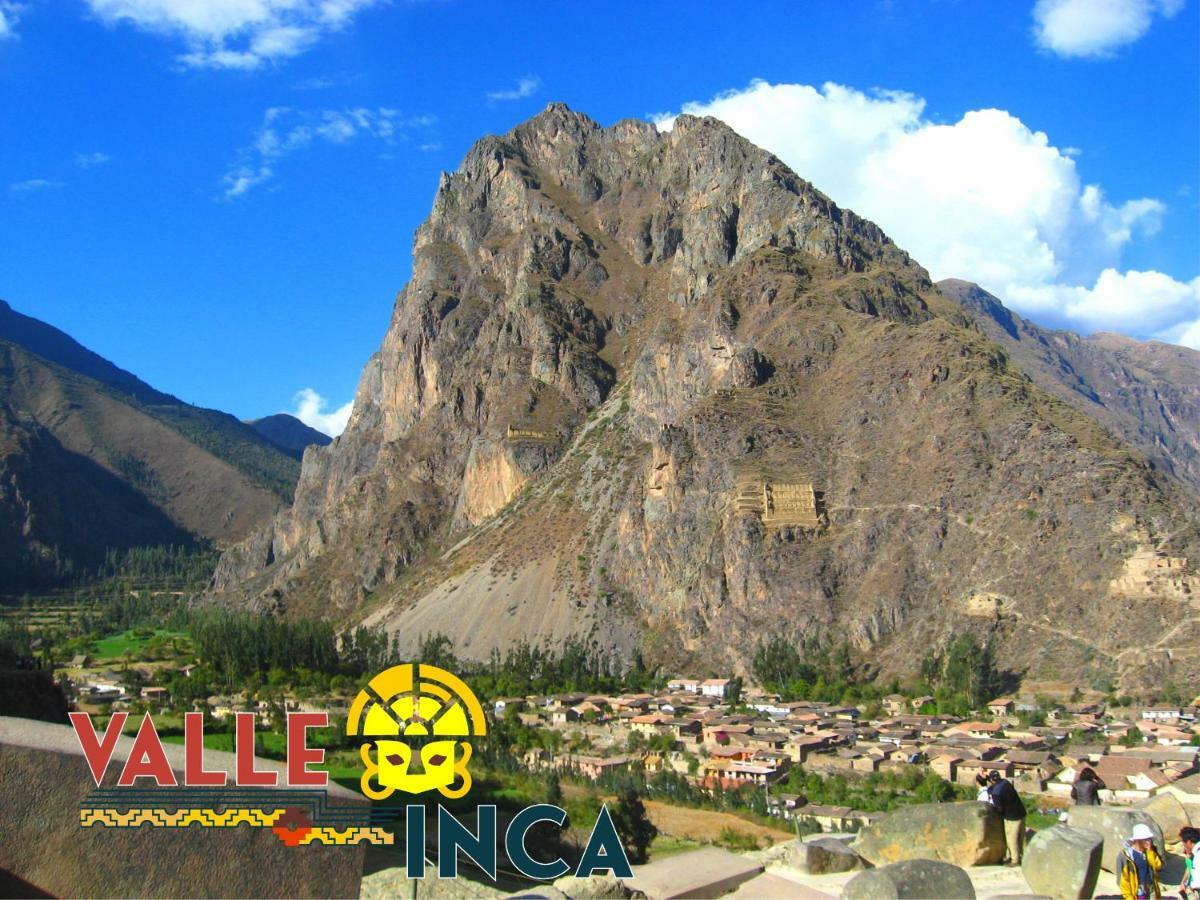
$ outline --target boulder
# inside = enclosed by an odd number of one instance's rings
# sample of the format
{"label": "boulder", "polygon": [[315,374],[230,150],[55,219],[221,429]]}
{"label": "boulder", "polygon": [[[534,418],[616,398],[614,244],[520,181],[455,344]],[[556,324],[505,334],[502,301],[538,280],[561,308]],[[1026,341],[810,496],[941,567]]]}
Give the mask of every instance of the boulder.
{"label": "boulder", "polygon": [[1161,828],[1151,815],[1142,810],[1101,806],[1075,806],[1070,809],[1069,821],[1070,827],[1094,830],[1102,835],[1104,840],[1100,867],[1112,873],[1124,842],[1131,833],[1135,825],[1141,823],[1148,825],[1155,834],[1155,844],[1163,849],[1163,837]]}
{"label": "boulder", "polygon": [[1023,854],[1022,872],[1030,888],[1035,892],[1047,895],[1059,900],[1067,898],[1091,898],[1099,877],[1105,837],[1097,831],[1076,827],[1059,825],[1038,832],[1029,843]]}
{"label": "boulder", "polygon": [[786,864],[803,872],[814,875],[820,875],[852,871],[863,868],[862,860],[846,841],[830,838],[821,838],[811,841],[793,842],[788,845]]}
{"label": "boulder", "polygon": [[846,900],[898,900],[932,898],[944,900],[975,900],[976,895],[970,878],[962,868],[949,863],[924,859],[913,859],[864,871],[853,877],[844,887],[840,896]]}
{"label": "boulder", "polygon": [[587,877],[568,875],[554,881],[553,887],[572,900],[609,900],[609,898],[627,898],[632,896],[632,891],[624,886],[620,880],[610,875],[602,875]]}
{"label": "boulder", "polygon": [[863,828],[854,845],[857,854],[875,866],[911,859],[933,859],[961,866],[991,865],[1003,860],[1005,845],[1002,819],[988,803],[968,802],[906,806]]}
{"label": "boulder", "polygon": [[1173,849],[1180,845],[1179,830],[1192,824],[1190,815],[1178,798],[1171,794],[1158,794],[1139,804],[1137,808],[1148,814],[1156,821],[1160,828],[1167,846]]}

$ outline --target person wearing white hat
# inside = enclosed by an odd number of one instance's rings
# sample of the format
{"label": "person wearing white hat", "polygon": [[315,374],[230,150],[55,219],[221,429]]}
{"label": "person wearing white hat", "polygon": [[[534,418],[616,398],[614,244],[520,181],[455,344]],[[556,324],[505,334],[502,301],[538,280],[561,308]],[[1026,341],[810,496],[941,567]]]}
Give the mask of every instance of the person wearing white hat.
{"label": "person wearing white hat", "polygon": [[1124,843],[1116,864],[1117,878],[1123,900],[1157,900],[1163,896],[1158,876],[1163,864],[1162,856],[1154,844],[1155,835],[1146,823],[1137,823],[1129,837]]}

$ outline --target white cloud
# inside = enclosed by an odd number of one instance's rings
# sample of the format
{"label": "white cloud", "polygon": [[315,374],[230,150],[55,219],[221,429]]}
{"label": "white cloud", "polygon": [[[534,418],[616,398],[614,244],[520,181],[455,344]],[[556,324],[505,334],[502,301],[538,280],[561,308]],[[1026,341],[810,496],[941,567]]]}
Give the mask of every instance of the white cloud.
{"label": "white cloud", "polygon": [[94,14],[107,24],[128,23],[141,30],[181,39],[187,49],[179,58],[187,67],[251,69],[303,53],[323,36],[346,27],[357,12],[377,4],[382,0],[85,0]]}
{"label": "white cloud", "polygon": [[1179,331],[1178,335],[1174,338],[1174,342],[1195,349],[1200,350],[1200,316],[1195,321],[1187,324]]}
{"label": "white cloud", "polygon": [[1137,333],[1177,340],[1193,328],[1192,345],[1200,349],[1200,332],[1194,329],[1200,323],[1200,276],[1185,284],[1156,271],[1128,271],[1123,273],[1109,268],[1102,271],[1092,287],[1055,284],[1015,286],[1010,290],[1008,299],[1016,306],[1036,316],[1044,312],[1051,316],[1064,315],[1083,330],[1129,331],[1131,323],[1137,323]]}
{"label": "white cloud", "polygon": [[[1166,206],[1157,199],[1143,198],[1117,203],[1108,200],[1100,186],[1083,184],[1074,158],[1005,110],[972,110],[952,124],[935,124],[924,117],[924,100],[912,94],[893,91],[864,92],[838,85],[769,84],[759,81],[706,102],[684,104],[683,112],[717,117],[760,146],[769,150],[839,203],[873,220],[938,279],[953,276],[972,280],[1050,325],[1087,330],[1102,327],[1139,335],[1177,335],[1188,314],[1187,298],[1196,288],[1157,272],[1119,272],[1122,253],[1133,240],[1156,233]],[[672,116],[654,116],[661,129],[671,128]]]}
{"label": "white cloud", "polygon": [[277,161],[317,142],[343,144],[360,137],[374,138],[389,144],[405,139],[407,130],[428,129],[436,120],[428,116],[405,117],[393,108],[348,108],[337,110],[299,110],[286,107],[272,107],[265,112],[262,126],[252,143],[241,151],[239,162],[222,177],[223,195],[230,200],[273,178]]}
{"label": "white cloud", "polygon": [[106,164],[112,159],[108,154],[101,152],[93,152],[91,153],[77,153],[75,156],[75,162],[76,166],[83,169],[87,169]]}
{"label": "white cloud", "polygon": [[518,80],[517,85],[513,88],[491,91],[487,93],[487,99],[491,101],[509,101],[527,98],[535,94],[542,84],[538,76],[524,76]]}
{"label": "white cloud", "polygon": [[8,0],[0,0],[0,41],[16,37],[15,27],[23,10],[22,5]]}
{"label": "white cloud", "polygon": [[290,413],[308,426],[333,437],[340,435],[346,426],[353,408],[353,400],[331,411],[326,411],[329,402],[314,390],[306,387],[297,393],[293,399],[294,408]]}
{"label": "white cloud", "polygon": [[1139,40],[1149,29],[1155,16],[1172,17],[1183,7],[1183,0],[1038,0],[1033,11],[1035,40],[1043,48],[1065,57],[1103,58],[1111,56],[1116,49]]}
{"label": "white cloud", "polygon": [[51,179],[37,178],[14,182],[10,184],[10,190],[21,193],[59,188],[63,186],[63,182]]}

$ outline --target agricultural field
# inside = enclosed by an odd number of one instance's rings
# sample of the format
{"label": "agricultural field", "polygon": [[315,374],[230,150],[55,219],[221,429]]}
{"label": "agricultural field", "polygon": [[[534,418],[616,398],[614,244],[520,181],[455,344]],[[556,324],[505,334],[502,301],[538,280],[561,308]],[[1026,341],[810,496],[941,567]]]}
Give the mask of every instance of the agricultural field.
{"label": "agricultural field", "polygon": [[144,627],[130,629],[107,636],[92,643],[95,662],[132,660],[141,661],[153,661],[186,656],[190,649],[190,638],[186,632]]}

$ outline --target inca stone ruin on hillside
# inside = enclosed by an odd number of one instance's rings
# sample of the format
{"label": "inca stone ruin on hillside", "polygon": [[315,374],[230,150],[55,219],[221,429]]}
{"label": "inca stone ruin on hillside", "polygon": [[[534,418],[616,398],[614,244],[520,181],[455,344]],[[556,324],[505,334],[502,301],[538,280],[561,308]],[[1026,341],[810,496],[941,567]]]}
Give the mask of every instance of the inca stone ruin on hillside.
{"label": "inca stone ruin on hillside", "polygon": [[751,468],[739,471],[734,490],[734,505],[736,513],[757,515],[768,530],[787,527],[807,529],[815,529],[826,524],[820,494],[814,490],[812,479],[808,474]]}
{"label": "inca stone ruin on hillside", "polygon": [[1154,540],[1149,528],[1130,516],[1121,516],[1114,522],[1113,531],[1136,541],[1136,550],[1126,558],[1122,572],[1110,584],[1110,593],[1138,598],[1166,596],[1181,600],[1190,600],[1194,606],[1200,602],[1200,578],[1190,572],[1187,558],[1170,555]]}
{"label": "inca stone ruin on hillside", "polygon": [[513,443],[529,441],[534,442],[558,442],[559,434],[552,430],[544,430],[529,428],[515,427],[509,423],[506,429],[506,440]]}

